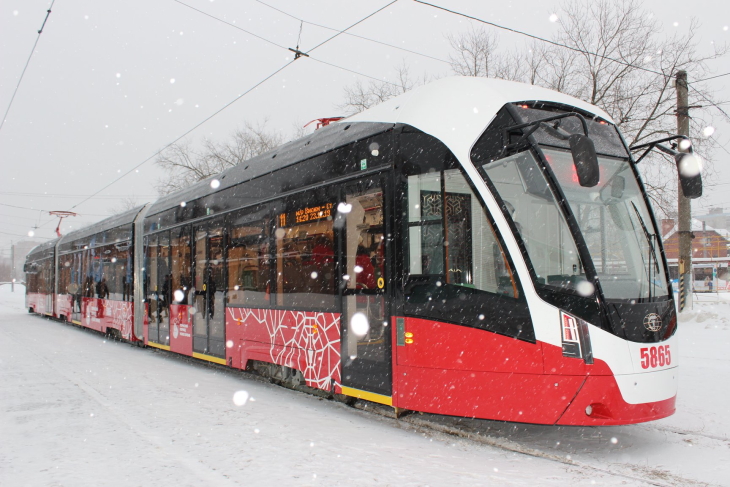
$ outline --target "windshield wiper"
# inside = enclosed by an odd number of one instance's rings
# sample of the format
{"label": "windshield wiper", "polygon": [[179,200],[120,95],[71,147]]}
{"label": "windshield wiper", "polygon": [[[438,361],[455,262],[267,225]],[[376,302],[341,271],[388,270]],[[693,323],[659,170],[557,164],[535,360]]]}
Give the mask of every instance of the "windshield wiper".
{"label": "windshield wiper", "polygon": [[654,239],[656,239],[656,234],[649,233],[644,221],[635,203],[632,201],[631,203],[641,226],[648,244],[650,253],[649,256],[649,267],[648,271],[649,273],[648,277],[649,281],[649,299],[652,299],[652,286],[654,285],[651,274],[652,270],[652,264],[651,259],[654,258],[654,266],[658,275],[659,271],[658,261],[653,244]]}

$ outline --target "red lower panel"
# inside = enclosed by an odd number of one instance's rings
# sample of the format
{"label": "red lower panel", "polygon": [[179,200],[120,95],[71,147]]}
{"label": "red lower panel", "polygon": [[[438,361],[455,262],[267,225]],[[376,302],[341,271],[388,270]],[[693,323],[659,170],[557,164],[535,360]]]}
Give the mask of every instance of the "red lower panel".
{"label": "red lower panel", "polygon": [[147,344],[149,340],[148,341],[149,333],[148,335],[149,328],[148,330],[149,324],[149,303],[145,301],[144,305],[143,328],[143,337],[142,337],[145,344]]}
{"label": "red lower panel", "polygon": [[52,313],[52,309],[48,305],[49,295],[41,293],[30,293],[26,295],[26,307],[30,309],[31,307],[35,313],[40,314],[48,314]]}
{"label": "red lower panel", "polygon": [[248,360],[257,360],[295,368],[302,373],[308,386],[329,390],[333,381],[338,387],[340,383],[340,315],[335,313],[310,312],[240,308],[227,308],[226,319],[226,338],[232,342],[232,346],[227,347],[227,360],[233,367],[244,368]]}
{"label": "red lower panel", "polygon": [[170,350],[177,353],[192,356],[193,350],[192,327],[192,307],[188,305],[179,305],[171,304],[169,309],[170,317]]}
{"label": "red lower panel", "polygon": [[[676,396],[666,400],[652,403],[638,404],[629,404],[624,401],[617,384],[613,376],[590,376],[572,403],[559,420],[557,424],[566,425],[615,425],[637,423],[660,419],[672,415],[675,411]],[[591,416],[586,414],[587,406],[591,406]]]}
{"label": "red lower panel", "polygon": [[123,339],[132,340],[133,318],[133,302],[114,301],[96,298],[82,298],[82,311],[81,322],[82,326],[102,332],[106,332],[109,328],[119,330]]}
{"label": "red lower panel", "polygon": [[[410,341],[403,346],[394,347],[394,351],[397,355],[396,363],[400,365],[419,367],[482,371],[528,373],[538,374],[543,372],[543,356],[540,343],[531,343],[480,329],[423,319],[406,317],[404,330]],[[396,318],[392,319],[394,331],[396,328]]]}
{"label": "red lower panel", "polygon": [[397,366],[394,375],[397,385],[393,405],[400,408],[440,414],[542,424],[554,424],[565,410],[586,378],[578,376],[553,376],[545,375],[470,371]]}
{"label": "red lower panel", "polygon": [[71,321],[71,317],[73,310],[73,296],[69,294],[63,294],[59,295],[56,295],[56,312],[59,319],[62,315],[66,321]]}

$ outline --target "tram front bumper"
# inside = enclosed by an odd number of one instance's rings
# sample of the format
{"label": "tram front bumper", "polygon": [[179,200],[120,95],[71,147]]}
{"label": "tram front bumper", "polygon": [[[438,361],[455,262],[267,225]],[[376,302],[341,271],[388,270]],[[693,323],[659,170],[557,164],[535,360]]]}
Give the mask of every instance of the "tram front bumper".
{"label": "tram front bumper", "polygon": [[678,378],[677,367],[668,369],[638,374],[629,374],[614,376],[589,376],[574,399],[560,418],[557,423],[561,425],[614,425],[638,423],[656,420],[672,415],[675,411]]}

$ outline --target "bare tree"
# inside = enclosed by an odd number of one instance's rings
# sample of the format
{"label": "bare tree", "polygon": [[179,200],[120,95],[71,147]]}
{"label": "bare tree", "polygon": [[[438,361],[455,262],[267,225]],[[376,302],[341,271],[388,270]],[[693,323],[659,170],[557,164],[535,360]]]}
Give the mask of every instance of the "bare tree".
{"label": "bare tree", "polygon": [[523,63],[525,55],[521,52],[502,52],[498,51],[499,39],[496,33],[483,29],[473,29],[469,31],[458,35],[450,34],[446,36],[451,46],[453,52],[449,56],[449,62],[454,73],[464,76],[487,77],[521,81],[526,77],[530,65]]}
{"label": "bare tree", "polygon": [[230,140],[222,142],[205,139],[200,148],[194,148],[189,141],[184,141],[174,144],[161,153],[156,160],[156,164],[166,171],[166,176],[157,181],[156,188],[161,195],[165,195],[183,188],[237,165],[262,153],[269,151],[282,143],[283,137],[280,133],[267,130],[265,122],[256,126],[248,124],[234,132]]}
{"label": "bare tree", "polygon": [[448,56],[453,71],[458,75],[480,77],[495,77],[500,55],[497,50],[498,46],[498,34],[484,29],[472,29],[468,32],[459,34],[450,34],[446,36],[451,46],[453,53]]}
{"label": "bare tree", "polygon": [[[570,47],[570,51],[553,45],[545,51],[546,59],[545,67],[554,71],[542,74],[542,84],[584,100],[605,110],[619,127],[630,146],[676,132],[676,99],[674,76],[678,70],[687,70],[695,79],[706,77],[709,62],[727,54],[727,46],[716,46],[708,54],[699,54],[697,44],[698,22],[693,18],[686,33],[662,37],[659,26],[637,0],[600,0],[589,3],[573,0],[563,4],[559,22],[561,29],[555,41]],[[674,161],[654,154],[639,165],[654,205],[667,215],[674,214],[676,203],[676,171]],[[707,154],[714,141],[695,137],[695,150],[705,157],[706,173],[711,171],[711,160]],[[698,98],[707,96],[700,87],[695,87],[693,105],[707,105],[699,102]],[[555,70],[557,66],[563,66],[562,70]]]}
{"label": "bare tree", "polygon": [[396,76],[395,81],[391,82],[387,81],[371,81],[365,84],[358,80],[351,86],[344,87],[344,101],[336,107],[343,111],[345,115],[349,116],[364,111],[389,99],[409,91],[415,87],[424,84],[428,81],[429,77],[425,75],[421,78],[415,79],[411,76],[409,67],[403,62],[396,67]]}
{"label": "bare tree", "polygon": [[136,197],[131,196],[127,196],[120,200],[115,206],[108,208],[108,212],[112,214],[119,214],[133,209],[141,205],[138,201]]}
{"label": "bare tree", "polygon": [[[500,50],[498,34],[483,28],[446,36],[453,50],[449,58],[453,72],[461,75],[491,77],[524,82],[542,86],[574,96],[604,109],[619,127],[630,146],[676,132],[674,76],[678,70],[686,70],[696,80],[708,75],[709,62],[727,54],[729,47],[715,45],[710,53],[700,53],[697,44],[698,22],[692,19],[686,33],[664,36],[657,21],[643,9],[641,0],[568,0],[562,4],[558,17],[559,32],[553,38],[555,45],[535,40],[520,51],[508,52]],[[676,201],[676,171],[673,160],[653,154],[640,167],[651,198],[663,214],[672,215]],[[711,174],[712,161],[707,156],[709,148],[715,145],[714,140],[696,138],[695,149],[706,160],[705,173]],[[692,85],[690,105],[704,105],[706,114],[708,94],[699,86]],[[359,99],[377,104],[382,96],[369,86],[365,89],[360,85]]]}

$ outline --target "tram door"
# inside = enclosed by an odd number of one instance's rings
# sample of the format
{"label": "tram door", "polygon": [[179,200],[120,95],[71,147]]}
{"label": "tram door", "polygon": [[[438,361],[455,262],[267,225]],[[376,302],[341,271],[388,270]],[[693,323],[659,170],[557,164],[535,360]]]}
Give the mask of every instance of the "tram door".
{"label": "tram door", "polygon": [[160,311],[159,306],[158,265],[158,235],[153,235],[145,238],[146,258],[145,268],[146,270],[146,280],[145,284],[148,319],[148,342],[159,343],[159,331]]}
{"label": "tram door", "polygon": [[224,294],[225,288],[224,273],[224,233],[222,225],[206,225],[194,227],[195,247],[195,270],[194,281],[195,297],[194,306],[195,310],[193,326],[193,351],[220,358],[225,358],[225,317]]}
{"label": "tram door", "polygon": [[345,205],[338,206],[338,216],[344,215],[345,222],[340,224],[342,234],[341,247],[342,285],[342,346],[341,350],[342,364],[342,383],[344,387],[391,397],[391,342],[389,328],[386,269],[388,245],[385,238],[384,181],[379,176],[345,185]]}
{"label": "tram door", "polygon": [[169,255],[169,232],[163,232],[158,234],[147,237],[146,247],[147,251],[145,268],[147,272],[148,333],[148,341],[163,345],[169,345],[169,307],[172,297],[170,278]]}

